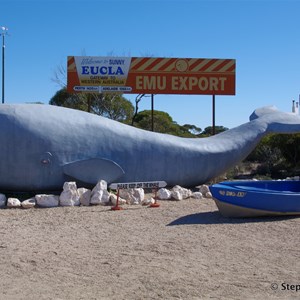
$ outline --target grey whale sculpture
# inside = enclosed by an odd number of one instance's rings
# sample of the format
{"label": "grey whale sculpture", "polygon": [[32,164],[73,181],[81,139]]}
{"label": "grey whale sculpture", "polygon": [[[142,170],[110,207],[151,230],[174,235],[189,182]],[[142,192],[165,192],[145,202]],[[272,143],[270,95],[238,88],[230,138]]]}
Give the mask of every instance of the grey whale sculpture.
{"label": "grey whale sculpture", "polygon": [[96,184],[98,180],[103,179],[109,183],[114,182],[126,182],[164,180],[170,186],[178,184],[185,187],[201,184],[221,174],[245,158],[254,148],[263,136],[269,133],[293,133],[300,132],[300,117],[294,114],[281,112],[272,107],[267,107],[256,110],[250,117],[250,121],[235,128],[208,138],[191,139],[150,132],[119,123],[99,116],[76,110],[47,105],[32,104],[7,105],[3,103],[0,107],[0,190],[27,191],[60,190],[64,182],[73,180],[82,185],[92,186]]}

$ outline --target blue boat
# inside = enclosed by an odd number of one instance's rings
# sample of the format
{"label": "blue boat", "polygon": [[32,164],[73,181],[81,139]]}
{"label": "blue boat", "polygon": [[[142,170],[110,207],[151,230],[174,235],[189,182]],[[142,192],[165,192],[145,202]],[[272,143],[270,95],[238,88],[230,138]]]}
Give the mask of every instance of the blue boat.
{"label": "blue boat", "polygon": [[293,181],[289,180],[283,181],[276,181],[266,180],[264,181],[224,181],[210,186],[210,190],[214,200],[221,214],[227,217],[246,217],[271,216],[300,215],[300,181]]}

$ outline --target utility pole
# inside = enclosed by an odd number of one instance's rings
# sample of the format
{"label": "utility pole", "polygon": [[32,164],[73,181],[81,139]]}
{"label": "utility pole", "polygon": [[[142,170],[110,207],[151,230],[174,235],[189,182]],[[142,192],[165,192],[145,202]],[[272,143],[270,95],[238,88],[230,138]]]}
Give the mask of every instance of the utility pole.
{"label": "utility pole", "polygon": [[2,104],[4,104],[5,100],[4,101],[5,97],[5,37],[8,33],[8,28],[3,26],[1,28],[2,31],[0,35],[2,36]]}

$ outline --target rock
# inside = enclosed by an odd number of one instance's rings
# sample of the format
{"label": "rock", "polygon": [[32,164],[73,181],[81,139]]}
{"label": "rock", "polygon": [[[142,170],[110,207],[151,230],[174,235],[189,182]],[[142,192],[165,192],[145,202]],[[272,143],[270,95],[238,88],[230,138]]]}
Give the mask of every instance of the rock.
{"label": "rock", "polygon": [[79,188],[78,191],[80,204],[83,206],[88,206],[90,205],[91,197],[91,190],[89,189],[83,188]]}
{"label": "rock", "polygon": [[[110,196],[110,202],[115,206],[117,202],[117,195],[111,193]],[[119,205],[123,205],[126,204],[126,200],[121,198],[119,195]]]}
{"label": "rock", "polygon": [[148,205],[154,204],[155,203],[155,199],[151,197],[152,198],[149,198],[142,200],[141,205],[147,206]]}
{"label": "rock", "polygon": [[7,203],[7,207],[10,208],[16,208],[21,207],[21,203],[19,199],[15,198],[8,198]]}
{"label": "rock", "polygon": [[205,195],[205,198],[212,198],[212,196],[211,192],[207,192]]}
{"label": "rock", "polygon": [[144,189],[142,188],[135,188],[134,190],[133,188],[132,203],[133,204],[141,204],[144,199]]}
{"label": "rock", "polygon": [[76,182],[65,182],[63,186],[63,190],[59,198],[59,204],[62,206],[78,206],[80,205],[79,194],[77,190],[77,187]]}
{"label": "rock", "polygon": [[98,205],[100,204],[104,205],[108,204],[109,200],[109,192],[106,190],[99,190],[99,191],[92,193],[91,199],[90,203],[94,205]]}
{"label": "rock", "polygon": [[123,200],[124,198],[129,205],[131,201],[131,193],[129,189],[120,189],[119,191],[119,195]]}
{"label": "rock", "polygon": [[121,198],[126,199],[127,203],[133,205],[141,204],[141,203],[144,199],[144,189],[142,188],[135,188],[133,189],[121,189],[119,192],[119,194]]}
{"label": "rock", "polygon": [[171,199],[172,195],[171,196],[171,191],[169,191],[169,190],[165,188],[162,188],[158,190],[157,195],[158,199],[164,200],[168,200]]}
{"label": "rock", "polygon": [[104,205],[108,204],[110,195],[108,191],[107,190],[107,185],[106,181],[102,180],[97,183],[97,184],[93,189],[91,195],[91,199],[90,203],[95,205],[99,205],[100,204]]}
{"label": "rock", "polygon": [[6,201],[7,199],[5,195],[4,194],[0,194],[0,208],[2,208],[6,206]]}
{"label": "rock", "polygon": [[22,201],[22,203],[21,204],[24,209],[32,208],[36,205],[36,201],[35,197],[31,197],[33,198],[30,198],[26,200]]}
{"label": "rock", "polygon": [[203,198],[203,194],[200,192],[194,192],[192,195],[193,198],[198,199],[202,199]]}
{"label": "rock", "polygon": [[202,186],[198,186],[200,192],[204,195],[209,192],[210,192],[209,187],[208,185],[200,185]]}
{"label": "rock", "polygon": [[173,199],[178,200],[186,199],[190,197],[191,197],[192,193],[191,190],[187,189],[184,188],[177,185],[173,187],[171,191],[171,195]]}
{"label": "rock", "polygon": [[104,180],[100,180],[96,185],[93,190],[92,192],[95,190],[107,190],[107,182]]}
{"label": "rock", "polygon": [[182,194],[178,191],[172,191],[172,195],[171,193],[173,199],[178,200],[183,200]]}
{"label": "rock", "polygon": [[40,207],[57,207],[59,204],[59,196],[55,195],[39,194],[35,196],[36,202]]}

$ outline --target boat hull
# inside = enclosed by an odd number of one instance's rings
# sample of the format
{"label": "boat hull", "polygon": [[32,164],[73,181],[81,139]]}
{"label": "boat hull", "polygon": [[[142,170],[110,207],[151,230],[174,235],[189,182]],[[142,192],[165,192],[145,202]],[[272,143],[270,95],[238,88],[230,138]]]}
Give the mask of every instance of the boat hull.
{"label": "boat hull", "polygon": [[271,216],[281,216],[300,215],[300,182],[296,181],[229,181],[227,182],[222,182],[211,186],[210,189],[214,200],[221,214],[227,217],[248,217]]}
{"label": "boat hull", "polygon": [[214,198],[214,200],[222,216],[226,217],[230,217],[241,218],[246,217],[250,218],[252,217],[273,216],[285,216],[300,215],[300,212],[281,212],[262,210],[255,209],[234,205],[220,201]]}

